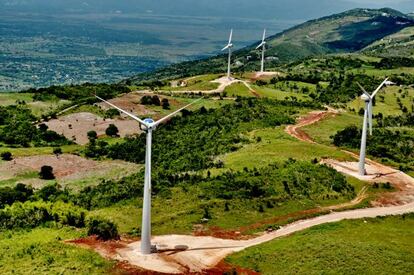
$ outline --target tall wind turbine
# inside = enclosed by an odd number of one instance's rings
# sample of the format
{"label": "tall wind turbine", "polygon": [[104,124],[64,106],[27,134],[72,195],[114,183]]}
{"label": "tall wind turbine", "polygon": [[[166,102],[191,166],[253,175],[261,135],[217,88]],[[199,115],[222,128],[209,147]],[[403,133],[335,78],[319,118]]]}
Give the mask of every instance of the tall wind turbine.
{"label": "tall wind turbine", "polygon": [[266,34],[266,29],[264,29],[262,41],[256,48],[256,50],[260,48],[262,48],[262,52],[261,65],[261,71],[259,72],[263,73],[264,71],[265,54],[266,48],[266,40],[265,42]]}
{"label": "tall wind turbine", "polygon": [[230,33],[229,40],[229,41],[227,45],[221,50],[223,51],[228,50],[228,65],[227,76],[230,80],[231,76],[231,63],[232,49],[234,45],[232,43],[233,30],[232,28]]}
{"label": "tall wind turbine", "polygon": [[139,123],[146,134],[146,147],[145,166],[145,170],[144,191],[142,221],[141,244],[141,254],[150,254],[157,250],[151,244],[151,159],[152,137],[152,132],[156,130],[157,126],[169,119],[178,113],[183,110],[202,99],[202,98],[199,99],[166,116],[155,122],[155,121],[149,118],[142,120],[136,116],[95,95],[95,97],[104,102],[110,106],[116,109],[130,117],[135,120]]}
{"label": "tall wind turbine", "polygon": [[359,165],[359,174],[363,177],[366,173],[365,169],[366,147],[367,138],[368,124],[370,131],[370,135],[372,135],[372,127],[373,123],[372,119],[373,113],[373,101],[376,95],[388,82],[388,77],[378,87],[371,96],[359,83],[357,83],[363,92],[361,98],[365,103],[365,104],[362,135],[361,142],[360,154]]}

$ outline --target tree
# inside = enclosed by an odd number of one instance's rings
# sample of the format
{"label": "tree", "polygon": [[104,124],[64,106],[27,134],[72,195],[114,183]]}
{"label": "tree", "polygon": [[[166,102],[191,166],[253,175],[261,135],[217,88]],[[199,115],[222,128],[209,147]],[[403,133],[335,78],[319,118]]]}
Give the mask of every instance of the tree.
{"label": "tree", "polygon": [[162,99],[162,108],[167,110],[170,109],[170,104],[167,98],[163,98],[165,99]]}
{"label": "tree", "polygon": [[110,109],[105,112],[105,117],[108,118],[112,118],[116,116],[119,116],[120,114],[120,112],[116,109]]}
{"label": "tree", "polygon": [[53,167],[45,165],[46,166],[42,166],[40,171],[39,173],[39,177],[44,180],[51,180],[55,179],[55,177],[53,173]]}
{"label": "tree", "polygon": [[156,95],[155,94],[152,98],[152,104],[156,106],[161,106],[161,102],[158,96]]}
{"label": "tree", "polygon": [[96,131],[92,131],[94,130],[90,131],[87,133],[88,138],[91,143],[95,141],[97,139],[97,135]]}
{"label": "tree", "polygon": [[12,158],[12,154],[9,152],[4,152],[2,153],[1,154],[1,159],[5,161],[10,161],[14,158]]}
{"label": "tree", "polygon": [[110,124],[106,130],[106,135],[113,137],[119,136],[118,135],[119,131],[117,127],[113,124]]}
{"label": "tree", "polygon": [[42,123],[38,125],[38,129],[43,132],[46,132],[48,130],[48,126],[46,124]]}
{"label": "tree", "polygon": [[61,148],[59,147],[53,149],[53,154],[55,154],[57,158],[63,153]]}

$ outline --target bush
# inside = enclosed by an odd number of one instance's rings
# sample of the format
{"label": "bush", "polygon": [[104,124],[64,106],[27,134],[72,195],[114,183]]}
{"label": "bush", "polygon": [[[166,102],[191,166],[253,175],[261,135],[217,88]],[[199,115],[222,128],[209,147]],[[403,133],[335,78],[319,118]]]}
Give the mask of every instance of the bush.
{"label": "bush", "polygon": [[0,154],[2,160],[6,161],[10,161],[14,158],[12,158],[12,154],[9,152],[3,152],[2,154],[1,152],[1,156]]}
{"label": "bush", "polygon": [[114,223],[108,220],[96,217],[92,218],[88,221],[88,235],[95,235],[100,239],[105,241],[114,239],[117,240],[119,239],[119,235],[117,227]]}
{"label": "bush", "polygon": [[68,203],[60,202],[53,203],[49,202],[38,201],[34,202],[28,201],[24,203],[18,202],[11,205],[0,211],[0,229],[29,228],[33,228],[45,223],[53,221],[60,224],[65,225],[74,226],[80,228],[85,226],[85,218],[86,214],[85,210]]}
{"label": "bush", "polygon": [[119,132],[118,128],[113,124],[110,124],[106,130],[106,135],[111,137],[115,137],[118,136],[118,132]]}
{"label": "bush", "polygon": [[55,179],[55,177],[53,173],[53,167],[49,166],[42,166],[40,171],[39,173],[39,177],[44,180],[51,180]]}
{"label": "bush", "polygon": [[169,99],[164,98],[163,100],[162,98],[162,108],[166,110],[169,110],[170,108],[170,104],[168,100]]}
{"label": "bush", "polygon": [[90,142],[95,141],[97,139],[97,135],[96,131],[95,131],[91,130],[93,131],[88,131],[87,134],[88,138]]}

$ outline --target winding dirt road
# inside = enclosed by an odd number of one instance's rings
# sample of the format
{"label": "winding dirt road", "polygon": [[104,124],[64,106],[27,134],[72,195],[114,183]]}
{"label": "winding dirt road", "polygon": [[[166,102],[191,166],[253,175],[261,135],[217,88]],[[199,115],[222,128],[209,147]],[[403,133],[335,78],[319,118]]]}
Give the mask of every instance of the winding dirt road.
{"label": "winding dirt road", "polygon": [[[391,203],[386,206],[377,207],[339,212],[334,212],[313,218],[298,221],[287,225],[275,231],[268,233],[264,233],[257,237],[247,240],[235,240],[210,237],[202,237],[182,235],[169,235],[153,237],[152,241],[159,249],[159,253],[144,256],[140,252],[140,242],[133,242],[118,248],[112,253],[104,252],[99,249],[95,249],[103,255],[142,269],[157,272],[171,274],[206,273],[213,268],[228,255],[245,249],[249,247],[261,244],[320,224],[336,222],[346,219],[374,218],[378,216],[397,215],[414,212],[414,191],[414,179],[397,170],[372,161],[368,159],[368,175],[362,179],[372,181],[389,181],[400,190],[396,195],[404,198],[400,201]],[[331,115],[338,114],[332,109],[327,111],[313,112],[299,120],[297,124],[287,127],[286,132],[302,141],[315,143],[301,128],[314,123]],[[354,163],[343,163],[325,160],[326,164],[330,165],[341,172],[355,176],[354,170]],[[331,211],[360,202],[364,197],[364,189],[354,201],[347,204],[330,207]]]}

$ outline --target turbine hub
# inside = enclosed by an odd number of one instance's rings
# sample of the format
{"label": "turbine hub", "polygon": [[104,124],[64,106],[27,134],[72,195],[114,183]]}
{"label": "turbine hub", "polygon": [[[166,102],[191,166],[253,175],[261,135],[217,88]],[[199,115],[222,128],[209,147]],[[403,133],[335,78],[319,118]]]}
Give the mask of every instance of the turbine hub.
{"label": "turbine hub", "polygon": [[152,124],[154,123],[154,120],[150,118],[145,118],[147,119],[142,120],[150,126],[148,128],[146,125],[140,124],[140,126],[141,130],[146,131],[150,128],[152,128]]}

